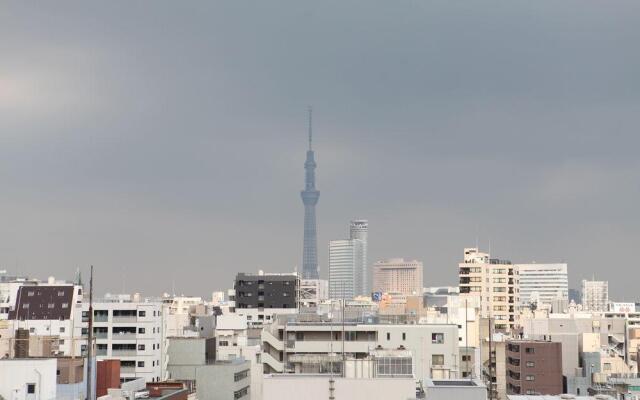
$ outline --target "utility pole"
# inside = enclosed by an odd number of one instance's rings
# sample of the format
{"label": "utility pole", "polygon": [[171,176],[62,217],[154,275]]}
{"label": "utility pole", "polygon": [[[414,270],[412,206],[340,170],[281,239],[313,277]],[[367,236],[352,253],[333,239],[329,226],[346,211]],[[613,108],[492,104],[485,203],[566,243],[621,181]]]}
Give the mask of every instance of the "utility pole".
{"label": "utility pole", "polygon": [[491,324],[492,326],[492,319],[490,315],[489,320],[489,326],[488,324],[489,332],[489,400],[493,400],[493,361],[492,340],[492,329]]}
{"label": "utility pole", "polygon": [[473,374],[469,369],[469,363],[470,357],[468,343],[468,322],[469,322],[467,313],[468,309],[468,301],[469,300],[465,299],[465,351],[467,359],[466,364],[466,368],[467,372],[469,375],[469,380],[472,380],[473,376]]}
{"label": "utility pole", "polygon": [[91,265],[90,270],[89,297],[88,325],[88,332],[87,355],[87,378],[86,376],[87,384],[87,400],[93,400],[93,395],[92,391],[93,387],[92,370],[93,346],[93,306],[92,302],[93,298],[93,265]]}

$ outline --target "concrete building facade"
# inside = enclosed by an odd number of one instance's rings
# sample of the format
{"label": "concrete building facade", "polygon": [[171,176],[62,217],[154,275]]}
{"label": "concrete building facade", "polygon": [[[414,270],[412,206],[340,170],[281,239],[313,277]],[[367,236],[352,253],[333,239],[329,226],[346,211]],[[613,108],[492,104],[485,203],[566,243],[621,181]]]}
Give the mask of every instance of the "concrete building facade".
{"label": "concrete building facade", "polygon": [[496,331],[510,331],[516,327],[517,323],[519,297],[518,292],[519,288],[517,275],[514,266],[508,260],[491,259],[488,253],[479,252],[477,248],[464,248],[464,261],[459,264],[459,285],[461,298],[468,297],[480,297],[480,315],[484,318],[492,318],[496,321],[494,327]]}
{"label": "concrete building facade", "polygon": [[518,277],[519,285],[519,295],[520,305],[526,305],[532,302],[538,302],[551,305],[554,300],[559,300],[568,301],[568,275],[566,263],[541,264],[531,263],[533,264],[516,264],[515,269]]}
{"label": "concrete building facade", "polygon": [[[94,300],[93,308],[94,312],[93,327],[95,342],[95,354],[98,360],[109,359],[120,359],[121,382],[143,378],[148,382],[158,382],[166,379],[166,344],[164,332],[163,305],[161,301],[145,300],[138,295],[107,295],[104,299]],[[83,303],[83,320],[88,321],[88,303]],[[88,328],[83,328],[83,336],[86,342]],[[82,350],[86,353],[86,343]]]}
{"label": "concrete building facade", "polygon": [[360,239],[345,239],[343,240],[332,240],[329,244],[329,297],[332,299],[352,299],[358,295],[361,286],[358,282],[359,273],[358,272],[362,267],[363,248],[364,244]]}
{"label": "concrete building facade", "polygon": [[609,297],[608,294],[608,281],[582,280],[581,291],[581,300],[584,311],[605,312],[608,310]]}
{"label": "concrete building facade", "polygon": [[400,293],[408,295],[421,295],[423,286],[423,266],[422,262],[415,260],[410,261],[402,258],[394,258],[375,262],[373,269],[373,291],[385,293]]}
{"label": "concrete building facade", "polygon": [[507,390],[507,394],[544,395],[557,395],[563,393],[562,354],[561,343],[557,342],[520,340],[508,340],[506,346]]}

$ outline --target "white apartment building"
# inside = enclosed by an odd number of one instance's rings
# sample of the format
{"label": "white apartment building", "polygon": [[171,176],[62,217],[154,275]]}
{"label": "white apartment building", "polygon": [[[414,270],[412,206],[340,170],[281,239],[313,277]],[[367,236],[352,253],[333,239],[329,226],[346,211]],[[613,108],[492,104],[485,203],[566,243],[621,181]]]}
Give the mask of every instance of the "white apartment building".
{"label": "white apartment building", "polygon": [[332,299],[351,299],[361,294],[362,288],[362,284],[359,280],[361,275],[363,260],[364,242],[359,239],[347,239],[343,240],[332,240],[329,244],[329,297]]}
{"label": "white apartment building", "polygon": [[461,298],[468,297],[480,297],[480,316],[484,318],[495,318],[495,331],[509,331],[515,327],[517,323],[519,296],[518,292],[519,288],[517,272],[512,264],[505,260],[491,259],[488,253],[479,252],[477,248],[464,248],[464,261],[459,264],[459,285]]}
{"label": "white apartment building", "polygon": [[520,305],[526,305],[532,302],[537,302],[550,305],[555,300],[563,300],[568,301],[568,280],[567,263],[561,263],[541,264],[533,263],[531,264],[518,264],[514,265],[519,283],[519,291]]}
{"label": "white apartment building", "polygon": [[415,260],[410,261],[403,258],[393,258],[391,259],[377,261],[373,267],[373,291],[384,293],[400,293],[408,295],[418,295],[422,294],[423,280],[423,266],[422,262]]}
{"label": "white apartment building", "polygon": [[[343,325],[339,320],[332,323],[319,320],[315,322],[305,321],[290,317],[288,321],[284,318],[279,318],[262,332],[263,355],[262,359],[266,373],[330,373],[331,369],[338,374],[342,372],[341,364],[344,344],[344,358],[348,360],[364,360],[375,350],[390,350],[397,349],[410,351],[413,359],[412,371],[416,379],[457,377],[459,373],[459,345],[458,326],[454,324],[374,324],[347,322]],[[344,342],[342,333],[344,329]]]}
{"label": "white apartment building", "polygon": [[582,292],[581,290],[583,310],[588,311],[604,312],[608,310],[609,297],[608,294],[608,281],[582,280]]}
{"label": "white apartment building", "polygon": [[81,355],[81,331],[83,324],[81,318],[83,290],[82,286],[62,281],[57,281],[51,276],[46,282],[22,279],[3,282],[3,307],[6,311],[0,316],[0,320],[6,320],[0,328],[5,333],[0,339],[0,349],[4,349],[5,353],[13,355],[17,329],[23,329],[29,331],[29,357],[77,356]]}
{"label": "white apartment building", "polygon": [[165,323],[165,337],[213,337],[215,326],[215,318],[210,306],[205,303],[201,297],[173,296],[175,297],[165,296],[162,298],[163,304],[163,312]]}
{"label": "white apartment building", "polygon": [[[94,300],[93,307],[94,312],[93,325],[96,358],[100,360],[105,359],[119,359],[121,363],[121,383],[141,378],[148,382],[158,382],[166,379],[166,359],[165,320],[163,316],[163,303],[159,300],[142,299],[137,295],[107,295],[104,299]],[[83,303],[83,320],[88,321],[88,303]],[[88,331],[84,328],[85,339]]]}

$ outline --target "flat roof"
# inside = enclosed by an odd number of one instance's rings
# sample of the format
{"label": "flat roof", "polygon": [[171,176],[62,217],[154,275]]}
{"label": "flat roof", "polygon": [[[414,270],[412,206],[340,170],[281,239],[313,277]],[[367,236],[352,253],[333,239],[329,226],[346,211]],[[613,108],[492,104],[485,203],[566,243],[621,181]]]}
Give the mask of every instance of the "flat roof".
{"label": "flat roof", "polygon": [[434,380],[433,383],[436,386],[478,386],[475,382],[467,380]]}

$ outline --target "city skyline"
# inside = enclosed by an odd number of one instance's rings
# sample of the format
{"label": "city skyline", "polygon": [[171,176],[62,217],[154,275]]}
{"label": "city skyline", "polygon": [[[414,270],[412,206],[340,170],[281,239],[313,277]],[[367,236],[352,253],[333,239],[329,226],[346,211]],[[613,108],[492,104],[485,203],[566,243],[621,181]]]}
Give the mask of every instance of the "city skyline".
{"label": "city skyline", "polygon": [[[630,2],[607,8],[592,2],[541,2],[524,7],[502,3],[498,15],[488,5],[448,4],[391,6],[365,3],[292,4],[276,13],[269,5],[199,4],[178,11],[161,2],[153,9],[140,5],[95,4],[88,7],[8,2],[0,14],[0,38],[6,59],[0,72],[0,166],[3,195],[0,205],[0,269],[13,274],[72,279],[77,267],[96,266],[97,292],[134,290],[127,281],[140,282],[138,290],[150,295],[164,291],[203,294],[229,285],[237,271],[301,271],[301,211],[299,194],[304,158],[301,136],[307,103],[316,109],[318,185],[323,191],[322,205],[317,211],[320,276],[327,278],[327,241],[343,235],[345,223],[361,215],[370,221],[369,262],[397,256],[424,261],[425,286],[455,284],[461,249],[479,241],[480,248],[518,263],[569,263],[571,288],[578,289],[582,278],[609,279],[609,290],[620,299],[636,300],[621,277],[638,278],[627,267],[627,253],[640,239],[636,226],[639,168],[637,157],[638,65],[639,10]],[[572,14],[576,7],[582,11],[568,22],[559,15]],[[154,283],[144,279],[154,272]]]}

